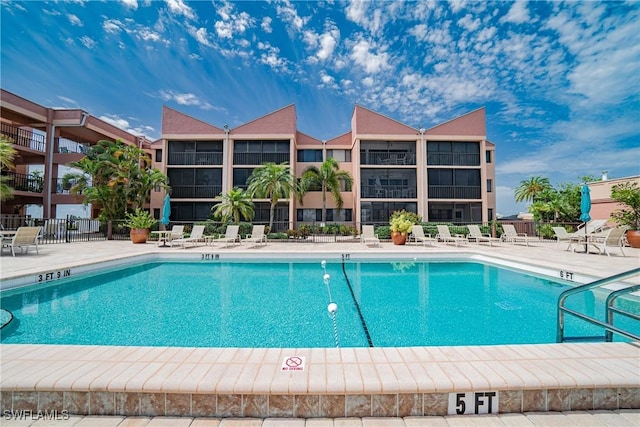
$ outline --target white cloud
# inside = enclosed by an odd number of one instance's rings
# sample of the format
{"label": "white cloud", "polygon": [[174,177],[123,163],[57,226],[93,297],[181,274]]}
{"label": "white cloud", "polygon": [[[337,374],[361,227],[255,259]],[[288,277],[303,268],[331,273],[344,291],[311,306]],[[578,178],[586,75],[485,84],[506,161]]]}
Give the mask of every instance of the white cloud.
{"label": "white cloud", "polygon": [[300,17],[297,12],[292,3],[288,0],[284,0],[276,5],[277,16],[281,18],[284,22],[290,25],[293,30],[297,31],[301,31],[310,18],[306,17]]}
{"label": "white cloud", "polygon": [[109,19],[104,21],[102,27],[104,31],[108,33],[115,34],[121,32],[124,25],[118,20],[113,19]]}
{"label": "white cloud", "polygon": [[175,102],[180,105],[191,106],[196,106],[204,110],[209,110],[213,108],[213,106],[207,102],[201,99],[192,93],[179,93],[175,91],[171,90],[160,90],[159,95],[162,100],[166,102],[171,101]]}
{"label": "white cloud", "polygon": [[352,47],[351,58],[369,74],[374,74],[389,68],[389,57],[388,53],[379,50],[377,54],[372,51],[377,49],[368,40],[360,40]]}
{"label": "white cloud", "polygon": [[82,27],[83,25],[82,21],[74,14],[68,14],[67,16],[71,25]]}
{"label": "white cloud", "polygon": [[500,22],[508,22],[516,24],[528,23],[530,19],[529,14],[527,7],[527,2],[523,0],[518,0],[513,2],[511,7],[506,15],[501,18]]}
{"label": "white cloud", "polygon": [[195,15],[192,9],[181,0],[165,0],[171,12],[176,15],[181,15],[189,19],[194,19]]}
{"label": "white cloud", "polygon": [[93,49],[96,45],[97,44],[95,40],[94,40],[88,36],[84,36],[80,38],[80,42],[87,48],[89,49]]}
{"label": "white cloud", "polygon": [[222,19],[215,22],[214,26],[217,36],[224,39],[231,39],[245,33],[250,28],[255,27],[255,19],[251,17],[248,13],[244,12],[237,13],[234,9],[233,3],[224,3],[223,6],[217,9],[218,14]]}
{"label": "white cloud", "polygon": [[262,52],[260,55],[260,62],[270,67],[275,70],[285,72],[283,71],[287,71],[287,67],[288,63],[284,58],[279,57],[280,49],[269,44],[270,43],[265,43],[259,42],[258,47]]}
{"label": "white cloud", "polygon": [[462,18],[460,18],[457,22],[458,25],[471,32],[475,31],[480,27],[481,23],[479,18],[474,19],[472,15],[471,14],[467,14]]}
{"label": "white cloud", "polygon": [[134,10],[137,10],[138,6],[138,4],[137,0],[121,0],[121,1],[126,8]]}
{"label": "white cloud", "polygon": [[271,22],[272,24],[272,18],[267,16],[263,18],[261,24],[261,28],[267,33],[272,33]]}
{"label": "white cloud", "polygon": [[209,40],[209,36],[208,31],[204,28],[200,28],[196,29],[192,27],[189,30],[190,33],[198,43],[199,43],[206,46],[212,46]]}

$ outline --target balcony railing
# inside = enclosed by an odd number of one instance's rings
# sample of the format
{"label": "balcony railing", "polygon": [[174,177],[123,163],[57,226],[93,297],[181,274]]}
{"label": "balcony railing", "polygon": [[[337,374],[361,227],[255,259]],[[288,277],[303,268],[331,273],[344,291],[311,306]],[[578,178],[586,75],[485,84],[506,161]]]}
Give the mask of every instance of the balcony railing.
{"label": "balcony railing", "polygon": [[467,153],[427,153],[427,164],[430,165],[464,166],[480,166],[480,158],[479,154]]}
{"label": "balcony railing", "polygon": [[7,123],[0,123],[0,132],[4,135],[12,139],[13,143],[14,144],[38,151],[44,152],[46,145],[46,139],[45,135],[37,133],[11,125]]}
{"label": "balcony railing", "polygon": [[268,162],[272,162],[278,164],[290,161],[290,156],[288,152],[285,153],[234,153],[234,161],[233,159],[235,165],[261,165]]}
{"label": "balcony railing", "polygon": [[70,153],[76,153],[85,154],[87,150],[91,145],[90,143],[77,141],[66,138],[60,137],[61,138],[56,138],[57,152],[65,154]]}
{"label": "balcony railing", "polygon": [[70,181],[65,185],[63,182],[63,178],[53,178],[52,181],[52,192],[56,194],[71,194],[70,189],[75,185],[75,181]]}
{"label": "balcony railing", "polygon": [[428,198],[433,199],[481,199],[481,190],[480,186],[450,186],[428,185]]}
{"label": "balcony railing", "polygon": [[223,152],[179,152],[177,153],[169,153],[168,162],[169,165],[223,165]]}
{"label": "balcony railing", "polygon": [[17,191],[23,191],[35,193],[43,193],[43,179],[40,177],[36,177],[29,175],[18,173],[11,171],[5,171],[2,175],[8,177],[7,181],[5,181],[5,184]]}
{"label": "balcony railing", "polygon": [[415,153],[407,151],[408,152],[371,152],[361,151],[361,164],[366,165],[416,165],[416,158]]}
{"label": "balcony railing", "polygon": [[172,190],[171,194],[172,198],[205,198],[210,199],[219,196],[222,191],[222,185],[193,185],[187,186],[175,185],[171,185]]}
{"label": "balcony railing", "polygon": [[361,185],[361,198],[374,198],[397,199],[412,199],[417,197],[417,186],[391,186]]}

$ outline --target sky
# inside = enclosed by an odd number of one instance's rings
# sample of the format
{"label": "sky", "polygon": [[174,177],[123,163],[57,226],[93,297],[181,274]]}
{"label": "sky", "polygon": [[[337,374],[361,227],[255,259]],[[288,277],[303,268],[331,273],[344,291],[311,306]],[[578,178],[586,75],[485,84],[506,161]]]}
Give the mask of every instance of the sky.
{"label": "sky", "polygon": [[431,127],[481,107],[486,107],[487,139],[496,144],[496,178],[497,212],[503,216],[526,211],[526,204],[514,202],[514,188],[533,175],[547,177],[553,185],[581,182],[582,176],[600,176],[603,170],[612,178],[640,175],[640,1],[569,2],[367,1],[133,1],[0,1],[1,24],[0,75],[1,87],[45,107],[79,108],[129,131],[155,140],[161,137],[161,113],[163,104],[218,127],[237,126],[294,103],[298,117],[298,130],[318,139],[330,139],[349,131],[354,105],[361,105],[412,127]]}

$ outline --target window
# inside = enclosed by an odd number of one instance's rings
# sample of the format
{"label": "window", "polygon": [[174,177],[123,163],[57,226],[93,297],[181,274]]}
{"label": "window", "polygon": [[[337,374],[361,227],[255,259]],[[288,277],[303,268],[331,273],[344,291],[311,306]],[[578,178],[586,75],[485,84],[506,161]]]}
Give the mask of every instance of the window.
{"label": "window", "polygon": [[487,192],[492,192],[493,190],[492,191],[493,184],[492,179],[487,179]]}
{"label": "window", "polygon": [[155,162],[162,162],[163,158],[162,160],[163,151],[161,149],[159,150],[155,150]]}
{"label": "window", "polygon": [[351,150],[346,150],[330,149],[332,150],[327,150],[327,158],[334,158],[336,161],[341,162],[351,162]]}
{"label": "window", "polygon": [[252,173],[254,169],[252,168],[235,168],[233,171],[233,186],[238,188],[247,189],[247,182]]}
{"label": "window", "polygon": [[297,162],[322,162],[322,150],[318,149],[305,149],[297,151]]}
{"label": "window", "polygon": [[493,214],[493,210],[494,209],[490,208],[488,210],[488,219],[489,221],[493,221],[494,217]]}
{"label": "window", "polygon": [[449,165],[472,166],[480,166],[480,144],[477,142],[455,141],[427,141],[427,163],[430,165]]}
{"label": "window", "polygon": [[492,163],[492,152],[488,150],[485,153],[485,159],[486,163]]}
{"label": "window", "polygon": [[322,209],[297,209],[296,213],[298,222],[320,222],[322,217]]}

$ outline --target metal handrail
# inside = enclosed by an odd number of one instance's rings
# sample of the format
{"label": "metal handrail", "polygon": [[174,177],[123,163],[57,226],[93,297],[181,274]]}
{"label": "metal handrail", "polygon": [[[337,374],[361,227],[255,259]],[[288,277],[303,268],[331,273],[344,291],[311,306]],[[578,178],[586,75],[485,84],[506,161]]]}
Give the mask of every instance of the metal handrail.
{"label": "metal handrail", "polygon": [[631,332],[621,329],[613,325],[613,312],[625,315],[632,318],[639,320],[635,314],[627,312],[621,309],[613,307],[613,303],[619,296],[633,292],[640,289],[640,285],[632,285],[613,292],[607,297],[606,312],[606,323],[571,309],[564,306],[565,301],[569,296],[640,274],[640,268],[636,268],[631,270],[614,275],[567,290],[561,293],[558,299],[557,336],[557,342],[561,343],[567,339],[564,335],[564,313],[570,314],[590,323],[604,328],[606,332],[604,338],[608,341],[612,341],[612,334],[615,333],[640,342],[640,336],[636,335]]}

